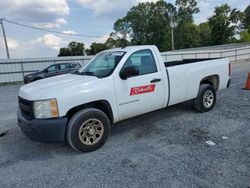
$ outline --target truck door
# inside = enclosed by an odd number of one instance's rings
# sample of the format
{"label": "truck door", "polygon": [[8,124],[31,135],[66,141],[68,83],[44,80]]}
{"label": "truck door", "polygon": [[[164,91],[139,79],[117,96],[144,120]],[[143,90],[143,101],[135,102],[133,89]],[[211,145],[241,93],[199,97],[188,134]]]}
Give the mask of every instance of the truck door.
{"label": "truck door", "polygon": [[120,73],[127,67],[133,67],[138,70],[138,74],[133,76],[126,79],[122,79],[121,76],[117,76],[114,80],[115,82],[116,98],[118,106],[119,120],[125,119],[131,117],[142,114],[162,108],[164,104],[164,87],[162,79],[162,75],[157,66],[152,52],[148,49],[149,50],[141,50],[134,53],[130,56],[120,71]]}

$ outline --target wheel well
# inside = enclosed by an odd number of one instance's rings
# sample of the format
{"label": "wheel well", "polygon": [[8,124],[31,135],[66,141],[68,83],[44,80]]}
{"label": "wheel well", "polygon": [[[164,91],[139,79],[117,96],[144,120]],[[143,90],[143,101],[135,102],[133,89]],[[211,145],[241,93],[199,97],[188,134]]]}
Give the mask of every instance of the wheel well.
{"label": "wheel well", "polygon": [[216,91],[218,91],[219,87],[219,76],[217,75],[212,75],[210,76],[209,76],[205,78],[202,79],[200,83],[201,84],[209,84],[213,86]]}
{"label": "wheel well", "polygon": [[69,118],[67,119],[71,119],[72,116],[77,112],[83,109],[88,108],[93,108],[98,109],[104,112],[108,117],[109,118],[111,123],[113,123],[114,119],[112,109],[109,103],[105,100],[99,100],[101,101],[96,101],[80,105],[69,110],[66,115]]}

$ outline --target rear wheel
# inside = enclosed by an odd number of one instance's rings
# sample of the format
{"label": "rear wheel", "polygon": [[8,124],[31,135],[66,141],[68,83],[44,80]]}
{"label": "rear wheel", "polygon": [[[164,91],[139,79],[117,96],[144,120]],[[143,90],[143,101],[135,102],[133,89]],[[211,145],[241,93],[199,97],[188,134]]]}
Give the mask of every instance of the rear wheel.
{"label": "rear wheel", "polygon": [[207,112],[213,109],[213,108],[216,103],[216,92],[214,88],[214,87],[209,84],[202,84],[200,87],[198,95],[196,99],[194,99],[194,108],[199,112]]}
{"label": "rear wheel", "polygon": [[109,136],[111,127],[110,121],[106,114],[98,109],[90,108],[89,109],[85,109],[78,112],[72,117],[68,124],[67,131],[67,140],[70,146],[74,149],[81,152],[88,152],[96,150],[102,146],[106,141]]}

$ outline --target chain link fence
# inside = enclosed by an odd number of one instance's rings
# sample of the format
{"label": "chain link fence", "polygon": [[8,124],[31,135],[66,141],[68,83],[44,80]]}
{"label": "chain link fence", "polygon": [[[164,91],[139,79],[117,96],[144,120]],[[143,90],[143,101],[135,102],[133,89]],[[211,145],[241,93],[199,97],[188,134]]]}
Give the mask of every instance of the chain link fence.
{"label": "chain link fence", "polygon": [[24,76],[28,74],[40,71],[53,64],[64,63],[81,63],[79,64],[84,65],[93,57],[91,56],[78,56],[74,57],[65,57],[47,58],[17,59],[0,60],[0,83],[18,82],[23,81]]}

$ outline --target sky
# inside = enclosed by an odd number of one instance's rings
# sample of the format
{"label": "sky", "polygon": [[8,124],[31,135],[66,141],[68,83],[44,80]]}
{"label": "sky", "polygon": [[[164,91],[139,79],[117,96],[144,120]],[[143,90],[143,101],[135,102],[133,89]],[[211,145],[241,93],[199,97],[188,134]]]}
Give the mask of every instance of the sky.
{"label": "sky", "polygon": [[[139,2],[156,1],[158,0],[84,0],[12,0],[0,0],[0,18],[5,18],[12,21],[37,27],[59,31],[67,33],[89,35],[94,36],[98,36],[98,38],[91,38],[68,36],[29,29],[18,26],[5,22],[4,23],[11,58],[55,57],[61,47],[65,47],[71,41],[77,41],[85,43],[85,47],[89,47],[92,42],[105,42],[109,35],[113,30],[113,25],[116,20],[125,16],[127,12],[131,7],[137,5]],[[198,24],[207,20],[207,18],[213,14],[214,7],[222,4],[227,3],[233,8],[244,10],[250,4],[250,0],[198,0],[198,7],[200,8],[200,12],[194,16],[195,23]],[[2,31],[0,28],[0,59],[6,58],[5,48],[3,38]],[[166,2],[174,3],[174,0],[169,0]]]}

